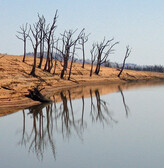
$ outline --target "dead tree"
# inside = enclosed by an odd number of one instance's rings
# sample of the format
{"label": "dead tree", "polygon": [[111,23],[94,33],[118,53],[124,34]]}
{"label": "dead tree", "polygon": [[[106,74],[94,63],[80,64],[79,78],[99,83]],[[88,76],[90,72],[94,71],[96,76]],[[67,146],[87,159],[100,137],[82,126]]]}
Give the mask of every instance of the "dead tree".
{"label": "dead tree", "polygon": [[124,58],[122,67],[118,75],[119,78],[122,73],[124,69],[126,60],[129,56],[131,52],[131,48],[130,50],[129,46],[127,46],[126,49],[125,57]]}
{"label": "dead tree", "polygon": [[109,54],[110,54],[114,51],[113,48],[115,45],[119,43],[120,42],[116,42],[112,44],[113,39],[114,40],[113,38],[107,41],[105,39],[104,37],[104,39],[101,43],[97,43],[96,45],[97,55],[97,63],[95,71],[95,75],[96,74],[98,75],[100,71],[100,68],[102,64],[108,61]]}
{"label": "dead tree", "polygon": [[71,75],[72,67],[74,60],[75,51],[76,47],[76,42],[73,47],[73,51],[70,65],[69,73],[68,80],[70,80]]}
{"label": "dead tree", "polygon": [[76,31],[77,30],[73,31],[72,30],[66,31],[66,29],[62,35],[61,33],[62,39],[61,37],[62,45],[62,49],[57,48],[59,49],[57,49],[62,57],[63,59],[63,68],[61,72],[61,75],[60,76],[62,80],[64,77],[65,72],[67,69],[68,65],[68,61],[71,55],[73,46],[75,46],[75,45],[77,42],[81,37],[81,35],[84,29],[83,29],[75,39],[73,39],[73,36]]}
{"label": "dead tree", "polygon": [[79,43],[82,47],[83,61],[82,68],[84,68],[85,62],[85,44],[88,40],[88,36],[91,34],[86,35],[84,31],[83,30],[80,40],[79,38]]}
{"label": "dead tree", "polygon": [[40,24],[40,61],[38,67],[39,68],[41,68],[43,60],[44,54],[45,39],[46,31],[46,21],[44,16],[43,15],[41,16],[40,17],[38,13],[38,16]]}
{"label": "dead tree", "polygon": [[[53,60],[55,59],[53,55],[54,55],[54,53],[55,43],[56,43],[54,39],[54,32],[51,37],[51,41],[50,54],[50,72],[53,66]],[[56,65],[56,60],[55,63]]]}
{"label": "dead tree", "polygon": [[[20,30],[22,31],[17,31],[18,34],[20,34],[20,36],[16,35],[16,36],[18,39],[23,41],[24,49],[23,63],[24,61],[25,63],[26,51],[26,47],[28,35],[29,35],[28,24],[27,23],[24,25],[20,26]],[[23,37],[20,37],[21,36]]]}
{"label": "dead tree", "polygon": [[58,49],[58,45],[59,39],[57,39],[56,42],[55,42],[53,47],[56,49],[55,55],[54,60],[55,58],[54,68],[53,75],[55,75],[57,63],[58,58],[57,57],[59,54]]}
{"label": "dead tree", "polygon": [[53,38],[52,37],[54,33],[54,31],[57,26],[56,27],[57,16],[58,18],[57,11],[58,13],[57,9],[54,17],[53,22],[50,28],[49,29],[49,24],[48,27],[48,32],[46,34],[47,48],[47,58],[46,63],[44,69],[46,71],[50,72],[51,71],[50,60],[50,53],[52,40]]}
{"label": "dead tree", "polygon": [[33,23],[33,29],[31,25],[30,26],[30,31],[32,35],[32,37],[29,35],[30,40],[33,48],[34,50],[34,61],[32,70],[30,74],[30,75],[35,76],[36,61],[37,53],[38,46],[40,45],[41,39],[40,24],[39,20],[38,23],[37,21],[34,25]]}
{"label": "dead tree", "polygon": [[93,42],[92,47],[91,51],[90,49],[91,57],[91,64],[90,77],[92,76],[93,69],[93,65],[95,61],[97,55],[96,54],[96,46]]}

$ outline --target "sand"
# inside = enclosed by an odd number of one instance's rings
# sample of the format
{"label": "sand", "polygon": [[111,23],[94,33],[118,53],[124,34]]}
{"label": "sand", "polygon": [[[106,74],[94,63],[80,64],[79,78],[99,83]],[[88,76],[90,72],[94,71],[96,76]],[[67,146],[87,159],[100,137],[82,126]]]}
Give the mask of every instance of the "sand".
{"label": "sand", "polygon": [[[84,69],[82,68],[80,63],[74,63],[72,71],[71,80],[67,80],[69,70],[67,70],[67,74],[65,75],[64,79],[60,79],[60,73],[62,68],[60,62],[57,62],[56,74],[53,76],[53,68],[51,73],[43,71],[45,60],[44,60],[42,69],[36,68],[36,73],[37,77],[32,77],[34,76],[29,75],[31,71],[33,63],[33,57],[26,57],[25,63],[22,62],[22,56],[6,55],[0,55],[0,116],[7,114],[35,105],[40,104],[40,102],[32,100],[24,96],[29,93],[28,89],[32,89],[38,85],[39,85],[39,89],[42,89],[41,93],[46,97],[53,100],[53,96],[57,92],[61,91],[61,90],[70,88],[74,88],[72,92],[75,93],[72,97],[78,97],[77,93],[79,94],[84,94],[85,96],[89,96],[89,92],[84,88],[91,87],[95,87],[104,88],[103,93],[118,91],[118,86],[121,86],[122,89],[126,89],[135,86],[139,84],[143,86],[147,83],[144,82],[150,82],[150,84],[155,84],[159,82],[164,81],[164,73],[143,72],[140,71],[124,70],[120,79],[117,77],[119,70],[114,68],[102,67],[99,75],[95,75],[94,73],[92,77],[89,76],[90,70],[90,65],[86,64]],[[82,90],[88,92],[88,94],[80,92],[76,92],[74,90],[82,88]],[[110,87],[105,87],[104,84],[109,85],[110,83]],[[37,64],[39,63],[39,59],[37,59]]]}

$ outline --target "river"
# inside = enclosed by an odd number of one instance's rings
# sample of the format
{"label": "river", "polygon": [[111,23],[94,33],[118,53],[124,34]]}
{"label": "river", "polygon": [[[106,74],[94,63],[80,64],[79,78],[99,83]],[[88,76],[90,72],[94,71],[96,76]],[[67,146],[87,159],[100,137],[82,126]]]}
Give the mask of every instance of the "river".
{"label": "river", "polygon": [[92,89],[81,89],[84,91],[74,90],[63,90],[53,95],[54,102],[50,104],[44,104],[32,107],[0,118],[0,167],[5,168],[27,168],[31,167],[40,168],[51,167],[62,168],[110,168],[160,168],[164,167],[164,84],[159,85],[142,87],[133,87],[125,91],[125,86],[116,86],[115,92],[103,91],[104,87],[107,90],[113,86],[106,86],[95,87]]}

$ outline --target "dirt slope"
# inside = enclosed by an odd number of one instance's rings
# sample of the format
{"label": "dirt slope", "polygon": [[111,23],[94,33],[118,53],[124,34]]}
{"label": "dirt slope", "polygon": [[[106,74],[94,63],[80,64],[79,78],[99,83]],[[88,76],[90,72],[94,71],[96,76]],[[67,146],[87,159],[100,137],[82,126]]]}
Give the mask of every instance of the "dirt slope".
{"label": "dirt slope", "polygon": [[[40,103],[36,101],[34,101],[24,96],[28,93],[28,89],[31,89],[39,85],[39,88],[44,88],[41,92],[45,95],[49,95],[49,93],[62,88],[74,87],[75,86],[94,85],[97,83],[101,84],[104,83],[115,83],[119,84],[123,83],[140,81],[153,81],[164,80],[164,74],[160,73],[141,72],[125,70],[120,80],[117,76],[120,70],[104,67],[101,68],[100,75],[93,75],[91,78],[89,75],[90,69],[90,65],[85,65],[85,69],[81,68],[81,64],[77,63],[73,64],[72,76],[70,81],[67,80],[69,74],[66,74],[65,79],[61,80],[60,77],[60,73],[62,68],[60,62],[57,63],[56,75],[52,75],[53,68],[51,74],[42,70],[44,67],[41,69],[36,68],[36,73],[37,77],[33,77],[29,75],[32,68],[33,61],[33,57],[27,57],[25,63],[22,62],[22,56],[4,55],[0,55],[0,113],[9,113],[16,110],[31,106]],[[43,65],[46,63],[44,59]],[[37,63],[40,62],[38,58]]]}

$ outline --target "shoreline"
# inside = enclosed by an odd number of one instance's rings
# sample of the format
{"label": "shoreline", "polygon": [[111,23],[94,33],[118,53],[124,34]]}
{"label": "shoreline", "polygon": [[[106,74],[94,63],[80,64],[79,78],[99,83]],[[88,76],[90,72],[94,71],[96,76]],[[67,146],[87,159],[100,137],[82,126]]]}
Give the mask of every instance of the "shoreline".
{"label": "shoreline", "polygon": [[81,69],[81,64],[75,62],[72,72],[71,81],[59,78],[61,66],[58,64],[56,76],[37,68],[36,70],[37,78],[30,76],[29,73],[30,72],[33,58],[28,56],[25,63],[22,62],[22,56],[15,56],[5,55],[0,62],[0,93],[1,91],[0,100],[0,116],[18,111],[31,106],[41,104],[40,102],[34,101],[24,96],[28,94],[28,89],[32,89],[38,85],[40,89],[44,89],[40,92],[47,98],[51,97],[51,94],[58,92],[62,90],[66,90],[79,87],[93,86],[104,85],[117,85],[115,86],[122,85],[134,85],[142,83],[146,83],[150,82],[150,84],[157,83],[159,82],[164,83],[164,73],[146,72],[134,71],[128,70],[124,70],[120,80],[117,76],[119,71],[116,69],[104,67],[101,68],[100,75],[94,75],[90,78],[89,75],[90,65],[86,64],[85,69]]}
{"label": "shoreline", "polygon": [[[119,91],[118,88],[119,85],[122,89],[122,91],[131,89],[135,89],[145,87],[149,87],[153,86],[164,85],[164,80],[156,80],[152,79],[148,81],[143,80],[127,82],[110,82],[112,81],[106,82],[100,82],[94,83],[94,87],[92,84],[94,82],[88,83],[84,83],[71,85],[67,85],[49,88],[43,90],[42,93],[45,97],[49,98],[53,101],[51,102],[54,103],[53,98],[52,96],[56,94],[58,95],[61,91],[76,90],[84,89],[85,87],[91,89],[89,88],[94,88],[98,89],[106,86],[111,88],[113,88],[100,94],[102,95],[112,93]],[[17,112],[24,109],[28,109],[30,107],[38,105],[41,105],[42,103],[38,101],[35,101],[29,98],[22,96],[24,97],[20,97],[20,100],[12,101],[3,103],[3,105],[0,101],[0,117],[3,116]],[[82,95],[73,95],[74,98],[71,99],[73,99],[80,98],[78,97]],[[82,93],[83,96],[84,94],[84,98],[89,97],[88,94]],[[60,98],[59,99],[57,102],[61,102]]]}

